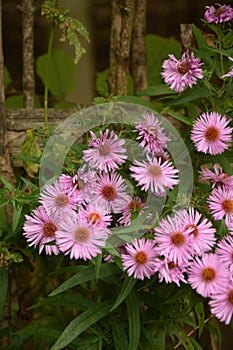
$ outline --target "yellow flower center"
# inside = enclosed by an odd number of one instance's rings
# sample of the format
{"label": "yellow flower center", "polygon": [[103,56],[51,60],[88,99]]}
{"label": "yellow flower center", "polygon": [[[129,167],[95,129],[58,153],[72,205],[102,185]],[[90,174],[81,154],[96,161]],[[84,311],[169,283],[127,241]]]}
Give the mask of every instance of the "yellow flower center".
{"label": "yellow flower center", "polygon": [[75,238],[77,242],[83,243],[87,242],[90,236],[90,232],[89,228],[84,226],[82,226],[78,227],[75,231]]}
{"label": "yellow flower center", "polygon": [[179,232],[176,232],[171,235],[171,240],[174,245],[178,247],[182,247],[180,246],[184,245],[185,241],[185,235],[184,237],[183,233]]}
{"label": "yellow flower center", "polygon": [[57,228],[52,222],[48,222],[44,224],[43,227],[43,232],[44,236],[49,237],[54,237],[55,235],[55,231],[56,233]]}
{"label": "yellow flower center", "polygon": [[221,204],[222,206],[222,210],[223,208],[224,212],[228,214],[233,213],[233,200],[229,199],[225,199]]}
{"label": "yellow flower center", "polygon": [[147,255],[142,251],[140,251],[135,254],[135,259],[138,265],[145,265],[147,261]]}
{"label": "yellow flower center", "polygon": [[105,185],[102,189],[102,194],[104,198],[108,201],[110,201],[116,198],[116,189],[111,185]]}
{"label": "yellow flower center", "polygon": [[206,282],[210,282],[214,280],[216,276],[216,273],[214,269],[210,267],[205,268],[202,272],[202,277]]}
{"label": "yellow flower center", "polygon": [[218,128],[214,126],[210,126],[206,131],[205,135],[206,139],[210,142],[213,142],[218,140],[220,136],[220,132]]}

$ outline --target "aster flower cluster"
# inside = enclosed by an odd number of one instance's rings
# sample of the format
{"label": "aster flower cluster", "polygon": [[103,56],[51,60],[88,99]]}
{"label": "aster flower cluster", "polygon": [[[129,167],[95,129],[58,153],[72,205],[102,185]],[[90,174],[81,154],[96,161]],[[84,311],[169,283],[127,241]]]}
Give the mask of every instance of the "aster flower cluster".
{"label": "aster flower cluster", "polygon": [[[127,150],[123,147],[125,140],[119,138],[113,130],[107,129],[98,136],[94,132],[90,132],[89,148],[83,151],[84,166],[79,167],[77,173],[72,176],[62,173],[59,178],[51,184],[46,184],[41,192],[39,200],[40,206],[30,215],[26,215],[26,220],[24,226],[24,234],[30,246],[39,247],[39,254],[44,250],[46,254],[57,255],[61,252],[73,259],[80,259],[89,260],[100,254],[108,239],[111,234],[111,228],[115,226],[128,226],[133,218],[141,214],[145,208],[145,204],[140,196],[132,196],[127,189],[127,183],[118,170],[127,161]],[[142,117],[144,121],[138,120],[133,131],[137,133],[143,155],[147,156],[147,161],[143,162],[134,161],[129,168],[131,178],[135,180],[136,186],[145,192],[151,191],[156,196],[165,196],[167,191],[172,189],[179,182],[178,175],[178,170],[173,167],[166,150],[169,139],[157,118],[154,114],[145,113]]]}

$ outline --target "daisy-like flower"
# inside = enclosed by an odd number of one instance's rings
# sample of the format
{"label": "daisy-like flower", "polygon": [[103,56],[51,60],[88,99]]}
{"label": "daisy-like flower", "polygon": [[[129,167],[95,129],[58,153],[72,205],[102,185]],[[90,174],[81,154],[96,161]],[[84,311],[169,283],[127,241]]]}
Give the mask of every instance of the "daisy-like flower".
{"label": "daisy-like flower", "polygon": [[212,294],[211,299],[209,302],[211,313],[215,315],[220,321],[225,323],[226,325],[230,324],[231,318],[232,320],[233,310],[233,283],[232,281],[228,283],[227,283],[219,288],[217,292]]}
{"label": "daisy-like flower", "polygon": [[212,223],[206,219],[207,218],[202,219],[202,215],[196,210],[190,207],[188,211],[183,211],[181,218],[183,222],[185,230],[191,229],[189,234],[191,238],[194,253],[200,255],[206,252],[211,250],[216,242],[215,232],[217,231],[212,227]]}
{"label": "daisy-like flower", "polygon": [[126,192],[127,187],[125,183],[123,178],[117,173],[114,172],[110,174],[104,173],[99,175],[96,181],[96,187],[95,194],[91,198],[91,203],[99,206],[105,210],[108,214],[111,212],[116,213],[120,213],[127,205],[130,200],[130,196]]}
{"label": "daisy-like flower", "polygon": [[216,253],[220,258],[223,263],[225,263],[228,268],[229,268],[230,272],[233,272],[233,237],[229,235],[228,235],[223,238],[223,239],[219,241],[217,246]]}
{"label": "daisy-like flower", "polygon": [[96,174],[93,170],[85,171],[85,167],[81,167],[83,168],[79,168],[77,172],[74,176],[70,176],[63,174],[59,177],[59,181],[64,190],[65,191],[73,194],[76,198],[76,202],[79,204],[83,204],[89,202],[90,195],[91,196],[94,192],[95,186]]}
{"label": "daisy-like flower", "polygon": [[215,220],[221,220],[225,218],[227,224],[228,220],[229,220],[233,218],[233,190],[227,190],[223,188],[219,187],[213,189],[207,200],[210,210],[210,211],[213,216]]}
{"label": "daisy-like flower", "polygon": [[71,215],[74,210],[75,210],[78,203],[77,198],[74,193],[70,192],[63,188],[62,184],[57,180],[53,183],[53,185],[48,184],[44,186],[44,188],[41,194],[40,195],[39,201],[44,207],[46,211],[49,215],[55,215],[59,217],[69,215]]}
{"label": "daisy-like flower", "polygon": [[111,231],[107,228],[90,225],[84,221],[81,221],[78,215],[74,212],[72,216],[67,217],[65,220],[61,221],[58,229],[56,234],[57,240],[57,244],[61,252],[65,254],[70,256],[70,259],[79,259],[90,260],[101,252],[100,248],[105,246],[108,237]]}
{"label": "daisy-like flower", "polygon": [[193,248],[191,244],[191,240],[190,233],[192,229],[190,228],[185,228],[183,221],[178,218],[177,216],[173,217],[168,216],[160,221],[159,226],[154,228],[154,239],[157,246],[158,254],[162,255],[170,261],[172,261],[176,264],[181,265],[181,266],[186,264],[192,256],[193,252]]}
{"label": "daisy-like flower", "polygon": [[231,176],[223,172],[223,171],[220,165],[218,164],[214,164],[213,169],[213,171],[212,171],[208,168],[203,168],[200,172],[200,176],[199,180],[202,181],[209,181],[213,182],[212,188],[214,188],[216,184],[220,184],[224,188],[227,190],[229,190],[233,189],[233,178],[232,174]]}
{"label": "daisy-like flower", "polygon": [[184,266],[180,266],[176,264],[172,261],[167,260],[169,259],[163,258],[165,259],[156,259],[156,261],[155,272],[159,272],[158,273],[159,282],[162,283],[164,279],[166,284],[174,282],[175,283],[180,287],[180,282],[188,283],[187,282],[184,275],[185,271],[186,273],[186,269]]}
{"label": "daisy-like flower", "polygon": [[136,125],[136,131],[138,131],[139,135],[136,140],[141,140],[140,145],[142,147],[146,150],[144,151],[150,152],[154,155],[157,155],[164,154],[164,149],[167,148],[167,144],[171,140],[165,135],[163,127],[162,128],[161,123],[156,116],[152,113],[144,113],[142,116],[144,120],[143,121],[139,120]]}
{"label": "daisy-like flower", "polygon": [[138,197],[134,198],[131,198],[131,199],[125,208],[123,209],[122,214],[122,215],[118,221],[120,225],[122,225],[126,226],[130,225],[131,219],[133,217],[131,216],[136,217],[142,213],[143,211],[144,206],[145,206],[141,199]]}
{"label": "daisy-like flower", "polygon": [[164,70],[161,74],[164,79],[165,83],[169,85],[171,89],[180,92],[184,90],[188,85],[190,88],[197,83],[197,79],[203,79],[202,69],[200,68],[203,64],[199,58],[195,58],[193,52],[186,51],[182,56],[181,60],[176,59],[174,55],[170,54],[168,59],[164,61],[162,66]]}
{"label": "daisy-like flower", "polygon": [[233,128],[228,126],[229,122],[226,117],[226,116],[218,114],[217,112],[204,113],[198,117],[194,126],[191,133],[191,139],[195,145],[197,151],[214,155],[223,153],[228,147],[227,143],[232,141],[232,132]]}
{"label": "daisy-like flower", "polygon": [[[232,77],[233,77],[233,66],[232,66],[228,73],[225,74],[221,76],[221,78]],[[232,61],[233,61],[233,58],[229,57],[227,58]]]}
{"label": "daisy-like flower", "polygon": [[126,149],[122,147],[126,140],[118,139],[118,137],[113,130],[109,133],[107,128],[104,133],[100,132],[100,139],[91,131],[90,133],[93,139],[89,142],[90,149],[84,151],[84,158],[83,156],[84,161],[88,162],[91,167],[104,172],[112,171],[116,170],[119,166],[123,164],[127,158],[126,154],[125,156]]}
{"label": "daisy-like flower", "polygon": [[192,288],[196,290],[201,296],[206,297],[210,297],[213,293],[217,291],[227,283],[229,279],[229,272],[226,267],[221,261],[218,255],[211,253],[207,254],[207,253],[201,256],[196,258],[190,265],[188,269],[188,281]]}
{"label": "daisy-like flower", "polygon": [[129,276],[133,275],[135,279],[136,278],[142,280],[146,277],[149,278],[154,274],[155,260],[157,253],[152,240],[142,238],[140,239],[136,239],[130,243],[127,243],[125,246],[126,253],[122,254],[121,255],[123,266]]}
{"label": "daisy-like flower", "polygon": [[213,6],[206,6],[205,9],[204,16],[205,20],[209,23],[213,23],[217,24],[219,23],[231,21],[233,18],[233,8],[229,5],[227,5],[215,4],[219,7],[217,8],[212,5]]}
{"label": "daisy-like flower", "polygon": [[81,220],[98,227],[106,227],[110,226],[112,220],[112,216],[111,215],[107,215],[106,211],[98,205],[88,204],[85,208],[80,206],[79,210],[78,215],[81,219]]}
{"label": "daisy-like flower", "polygon": [[152,192],[157,194],[164,193],[167,189],[171,189],[179,183],[178,174],[179,171],[173,167],[171,162],[167,161],[162,163],[160,157],[159,159],[155,158],[151,158],[147,156],[148,161],[138,162],[140,161],[135,161],[135,167],[134,165],[130,167],[130,171],[132,172],[131,176],[138,182],[138,186],[142,186],[142,190],[146,191],[150,188]]}
{"label": "daisy-like flower", "polygon": [[[59,255],[59,250],[56,244],[56,233],[58,228],[58,223],[57,219],[52,216],[54,215],[48,216],[43,206],[39,206],[38,208],[32,211],[32,215],[25,215],[26,220],[23,227],[24,231],[23,234],[26,238],[30,246],[34,246],[35,249],[39,245],[39,253],[40,255],[44,248],[46,255],[53,255],[51,254]],[[51,243],[54,242],[54,244]]]}

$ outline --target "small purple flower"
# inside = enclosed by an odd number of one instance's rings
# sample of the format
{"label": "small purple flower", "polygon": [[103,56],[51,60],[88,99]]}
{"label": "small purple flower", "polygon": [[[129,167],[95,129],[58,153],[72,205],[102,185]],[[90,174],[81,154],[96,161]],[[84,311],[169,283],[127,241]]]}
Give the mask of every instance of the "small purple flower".
{"label": "small purple flower", "polygon": [[203,79],[202,69],[199,67],[204,64],[201,62],[200,58],[195,58],[193,52],[186,51],[182,56],[183,57],[179,60],[174,57],[174,55],[170,54],[168,59],[164,61],[162,66],[164,70],[161,74],[164,79],[165,83],[169,85],[171,89],[176,90],[174,91],[180,92],[184,90],[188,85],[190,88],[197,83],[197,79]]}
{"label": "small purple flower", "polygon": [[107,228],[90,225],[86,222],[81,220],[78,215],[74,212],[72,216],[66,217],[66,220],[61,220],[57,233],[57,244],[61,252],[65,254],[70,256],[70,259],[79,259],[90,260],[101,252],[100,248],[105,246],[107,238],[112,232]]}
{"label": "small purple flower", "polygon": [[219,187],[213,189],[207,200],[207,201],[209,205],[210,211],[213,216],[215,220],[222,220],[224,217],[226,220],[226,225],[228,221],[229,220],[233,218],[233,190],[227,190],[223,188]]}
{"label": "small purple flower", "polygon": [[29,246],[34,246],[35,249],[39,244],[39,253],[40,255],[44,248],[46,255],[53,255],[51,254],[59,255],[59,250],[56,243],[52,244],[51,243],[56,241],[56,235],[57,229],[59,222],[53,215],[49,216],[46,212],[43,206],[39,206],[38,208],[32,211],[32,215],[25,215],[26,220],[23,228],[24,230],[23,234],[26,238],[29,243]]}
{"label": "small purple flower", "polygon": [[150,278],[154,274],[155,270],[155,258],[157,255],[153,240],[141,238],[125,245],[126,253],[121,255],[122,261],[123,266],[129,276],[133,275],[135,279],[136,278],[143,280],[145,277]]}
{"label": "small purple flower", "polygon": [[115,213],[120,213],[127,205],[131,197],[126,193],[127,187],[125,182],[123,178],[118,173],[112,172],[111,174],[105,173],[99,175],[96,181],[96,187],[95,194],[91,198],[91,202],[93,205],[97,205],[104,209],[108,215],[110,212]]}
{"label": "small purple flower", "polygon": [[65,215],[71,215],[74,210],[75,210],[78,203],[77,197],[76,197],[74,193],[70,192],[63,188],[62,184],[58,181],[55,181],[52,185],[50,184],[46,184],[43,189],[42,194],[41,192],[39,202],[42,204],[49,215],[55,215],[59,217]]}
{"label": "small purple flower", "polygon": [[233,9],[230,5],[226,5],[216,4],[217,8],[212,5],[210,6],[206,6],[205,9],[204,16],[205,20],[209,23],[213,23],[217,24],[219,23],[231,21],[233,18]]}
{"label": "small purple flower", "polygon": [[167,144],[171,140],[165,135],[163,127],[162,128],[161,123],[155,115],[151,113],[144,113],[142,117],[143,117],[144,120],[139,120],[136,125],[136,131],[138,131],[139,135],[136,140],[140,140],[140,146],[144,148],[146,152],[151,152],[152,154],[156,156],[162,154],[164,154],[164,149],[167,148]]}
{"label": "small purple flower", "polygon": [[228,281],[230,282],[226,283],[219,288],[216,292],[211,295],[211,299],[209,302],[211,313],[215,315],[221,322],[225,322],[226,325],[230,324],[233,314],[233,281]]}
{"label": "small purple flower", "polygon": [[209,297],[220,288],[224,286],[228,282],[230,274],[227,270],[226,266],[222,263],[218,255],[211,253],[207,254],[203,254],[201,257],[197,257],[192,263],[191,261],[188,271],[189,276],[188,280],[192,288],[196,290],[198,293],[204,297]]}
{"label": "small purple flower", "polygon": [[112,171],[116,170],[119,166],[123,164],[127,158],[126,154],[125,156],[126,149],[121,146],[126,142],[122,139],[118,139],[118,136],[112,130],[109,134],[109,131],[107,128],[104,133],[100,132],[100,137],[98,138],[92,131],[90,132],[92,139],[89,144],[91,148],[84,151],[84,158],[83,156],[84,161],[88,162],[91,167],[104,172]]}
{"label": "small purple flower", "polygon": [[142,186],[142,190],[146,191],[150,188],[152,192],[158,195],[160,194],[165,195],[165,191],[172,188],[179,183],[178,174],[179,171],[173,167],[171,162],[167,161],[161,163],[161,158],[157,159],[156,157],[151,159],[148,155],[148,161],[139,162],[135,160],[135,165],[131,166],[130,171],[134,174],[130,175],[138,182],[138,186]]}
{"label": "small purple flower", "polygon": [[223,171],[222,167],[218,164],[214,164],[213,169],[213,171],[212,171],[208,168],[204,167],[200,172],[200,181],[206,181],[210,180],[212,183],[213,181],[212,188],[214,188],[216,184],[220,184],[221,186],[227,190],[233,190],[233,175],[231,175],[231,176],[223,172]]}
{"label": "small purple flower", "polygon": [[233,128],[228,126],[230,120],[227,120],[226,115],[221,115],[214,111],[201,114],[197,119],[191,133],[191,139],[195,145],[197,151],[214,155],[223,153],[228,147],[228,143],[232,141],[232,132]]}
{"label": "small purple flower", "polygon": [[186,269],[184,265],[178,265],[172,261],[170,261],[166,258],[162,259],[156,258],[156,263],[155,272],[158,272],[159,283],[162,283],[164,279],[166,284],[174,282],[175,283],[180,287],[180,282],[182,282],[187,283],[187,282],[184,275],[186,271]]}

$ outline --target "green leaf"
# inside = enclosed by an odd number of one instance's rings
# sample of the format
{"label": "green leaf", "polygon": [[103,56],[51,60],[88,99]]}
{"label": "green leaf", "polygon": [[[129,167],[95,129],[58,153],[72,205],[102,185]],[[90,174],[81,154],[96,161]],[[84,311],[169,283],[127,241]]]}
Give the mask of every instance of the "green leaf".
{"label": "green leaf", "polygon": [[203,349],[195,339],[191,337],[190,339],[195,348],[195,350],[203,350]]}
{"label": "green leaf", "polygon": [[177,92],[169,88],[168,85],[164,84],[160,84],[152,86],[151,86],[145,89],[141,90],[136,93],[136,95],[141,96],[155,96],[164,95],[177,94]]}
{"label": "green leaf", "polygon": [[182,121],[185,124],[192,126],[193,124],[193,123],[192,119],[190,119],[181,114],[176,113],[171,111],[167,111],[166,113],[171,116],[178,120]]}
{"label": "green leaf", "polygon": [[9,72],[6,66],[4,66],[4,89],[7,90],[7,89],[12,82],[12,80]]}
{"label": "green leaf", "polygon": [[142,344],[141,348],[144,349],[145,347],[145,343],[149,344],[148,345],[148,350],[150,349],[153,350],[165,350],[165,331],[164,327],[157,325],[159,326],[155,326],[153,323],[153,326],[149,325],[146,329],[146,327],[142,327],[142,335],[140,344]]}
{"label": "green leaf", "polygon": [[[63,283],[57,288],[50,293],[49,296],[53,296],[63,292],[75,286],[80,284],[91,280],[96,278],[96,272],[94,268],[86,266],[88,267],[82,269],[81,271],[70,278]],[[107,264],[103,264],[101,270],[99,274],[99,279],[110,276],[118,271],[119,271],[116,266],[109,264],[105,263]]]}
{"label": "green leaf", "polygon": [[82,333],[87,329],[89,328],[98,321],[109,314],[111,306],[109,302],[106,302],[99,304],[92,308],[87,310],[77,317],[70,322],[56,342],[51,348],[50,350],[58,350],[62,349],[68,345],[69,344]]}
{"label": "green leaf", "polygon": [[[23,108],[24,106],[24,98],[22,94],[16,94],[18,95],[13,95],[6,98],[5,104],[6,108],[11,109],[16,109]],[[34,106],[35,108],[39,108],[41,107],[41,103],[39,98],[36,94],[34,102]]]}
{"label": "green leaf", "polygon": [[203,303],[198,303],[195,307],[195,311],[198,322],[198,327],[199,325],[198,332],[198,337],[200,338],[203,332],[204,326],[205,322],[204,324],[205,318],[205,312]]}
{"label": "green leaf", "polygon": [[183,104],[199,99],[200,99],[212,96],[213,94],[210,90],[204,87],[199,88],[197,87],[198,88],[193,88],[185,92],[180,96],[169,103],[169,106],[173,107],[182,105]]}
{"label": "green leaf", "polygon": [[140,337],[141,330],[140,317],[140,305],[135,292],[133,290],[129,295],[126,301],[128,314],[129,332],[129,345],[128,350],[137,350],[138,348]]}
{"label": "green leaf", "polygon": [[201,48],[207,46],[207,43],[205,38],[202,34],[200,30],[193,24],[192,25],[192,30],[196,40],[199,48]]}
{"label": "green leaf", "polygon": [[18,224],[21,217],[21,214],[23,206],[15,206],[14,209],[12,223],[12,231],[15,232]]}
{"label": "green leaf", "polygon": [[[48,64],[48,53],[38,57],[36,61],[36,72],[42,80],[44,85],[47,84],[50,91],[53,96],[60,99],[66,95],[73,90],[76,84],[76,70],[75,65],[71,57],[63,51],[55,49],[52,49],[51,54],[49,61],[49,67]],[[48,83],[47,80],[47,69],[49,73]]]}
{"label": "green leaf", "polygon": [[114,344],[114,348],[117,350],[124,350],[128,349],[128,342],[125,330],[122,323],[119,321],[113,320],[111,321],[112,329],[112,333]]}
{"label": "green leaf", "polygon": [[167,38],[158,35],[150,34],[146,36],[146,49],[147,63],[148,81],[150,86],[162,83],[163,81],[161,74],[163,61],[168,58],[168,54],[173,53],[176,57],[180,56],[180,43],[175,39],[171,37]]}
{"label": "green leaf", "polygon": [[[35,158],[39,158],[40,157],[42,153],[39,146],[38,141],[38,137],[33,134],[33,129],[28,129],[30,130],[26,130],[26,137],[23,142],[21,147],[21,151],[23,155],[27,157],[27,156]],[[28,176],[30,177],[34,177],[37,172],[38,172],[40,165],[36,163],[28,161],[24,161],[24,168],[26,171]]]}
{"label": "green leaf", "polygon": [[129,277],[126,275],[120,292],[113,306],[112,305],[111,311],[112,311],[118,307],[127,297],[132,290],[137,281],[137,280],[131,277]]}
{"label": "green leaf", "polygon": [[6,301],[8,288],[8,271],[5,266],[1,267],[0,268],[0,321],[2,318],[3,313],[4,309],[4,306]]}

